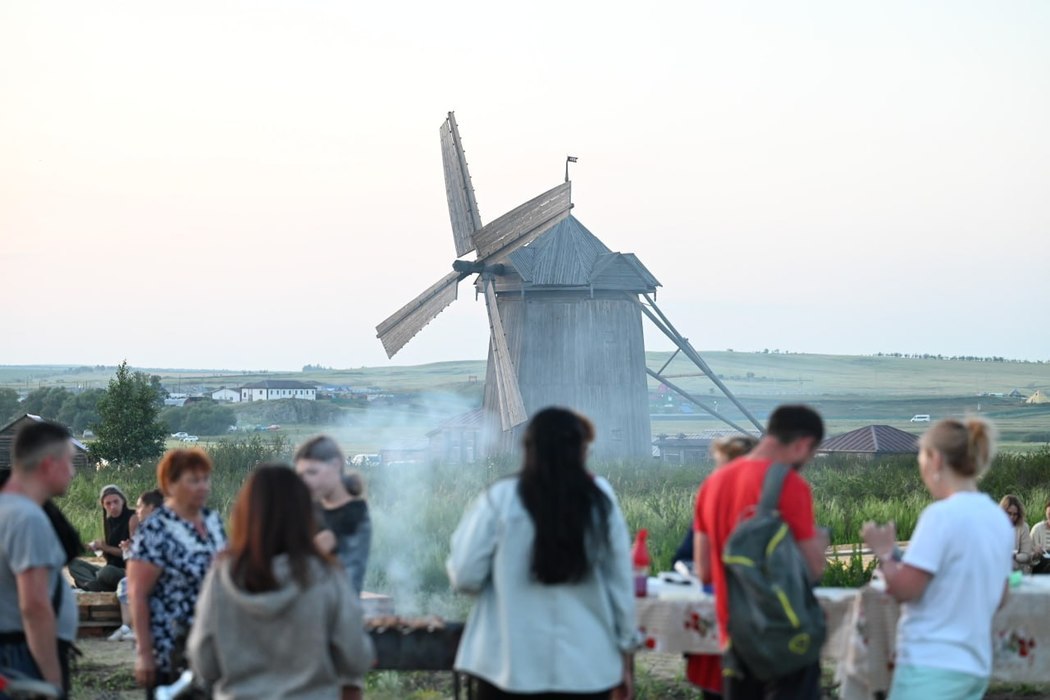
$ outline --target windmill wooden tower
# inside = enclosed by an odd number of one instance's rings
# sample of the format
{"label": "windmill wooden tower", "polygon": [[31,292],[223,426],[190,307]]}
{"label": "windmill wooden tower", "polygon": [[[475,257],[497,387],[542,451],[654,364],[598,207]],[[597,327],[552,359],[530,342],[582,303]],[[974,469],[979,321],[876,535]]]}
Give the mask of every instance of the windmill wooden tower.
{"label": "windmill wooden tower", "polygon": [[376,327],[378,335],[390,358],[457,297],[458,282],[477,273],[476,287],[485,300],[490,326],[490,339],[483,407],[488,418],[488,453],[511,454],[517,449],[522,425],[531,413],[550,405],[563,405],[580,411],[594,420],[598,433],[594,453],[605,458],[648,457],[652,453],[647,374],[735,428],[745,430],[646,366],[642,324],[643,315],[653,321],[741,410],[761,431],[761,426],[720,381],[654,304],[658,281],[633,254],[613,252],[571,215],[570,184],[567,180],[486,225],[482,225],[455,118],[451,111],[440,130],[447,197],[457,257],[476,251],[475,261],[454,260],[451,272]]}

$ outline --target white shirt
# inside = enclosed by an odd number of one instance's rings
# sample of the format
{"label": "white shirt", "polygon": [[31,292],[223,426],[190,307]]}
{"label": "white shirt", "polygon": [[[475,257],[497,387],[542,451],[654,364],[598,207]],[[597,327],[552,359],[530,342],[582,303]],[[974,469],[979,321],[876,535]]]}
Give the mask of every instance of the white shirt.
{"label": "white shirt", "polygon": [[1004,511],[984,493],[961,492],[928,506],[922,513],[903,559],[904,563],[932,574],[932,578],[919,599],[903,605],[898,629],[897,664],[944,669],[982,677],[990,677],[992,666],[992,621],[1003,595],[1004,587],[1012,569],[1014,536],[1012,527]]}
{"label": "white shirt", "polygon": [[1046,520],[1042,520],[1034,525],[1031,530],[1030,535],[1034,546],[1040,547],[1045,551],[1050,552],[1050,530]]}
{"label": "white shirt", "polygon": [[610,484],[599,477],[595,481],[612,502],[608,520],[609,549],[590,575],[577,584],[540,585],[530,576],[530,557],[534,534],[533,523],[518,494],[518,478],[496,482],[471,505],[453,535],[446,567],[454,590],[478,594],[456,656],[455,669],[481,678],[505,691],[519,693],[558,692],[583,693],[604,691],[620,684],[623,673],[622,652],[635,649],[638,638],[629,550],[630,536]]}

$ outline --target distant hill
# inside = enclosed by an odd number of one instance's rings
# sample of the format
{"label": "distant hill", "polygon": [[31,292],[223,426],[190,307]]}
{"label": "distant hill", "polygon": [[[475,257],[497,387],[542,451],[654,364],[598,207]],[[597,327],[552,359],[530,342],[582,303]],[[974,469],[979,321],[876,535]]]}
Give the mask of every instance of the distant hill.
{"label": "distant hill", "polygon": [[[701,353],[713,370],[721,376],[730,389],[742,396],[775,396],[782,395],[805,396],[853,396],[876,395],[884,397],[934,396],[975,396],[979,394],[1009,394],[1014,388],[1030,395],[1035,389],[1050,386],[1050,363],[988,362],[867,356],[722,352]],[[697,370],[679,354],[665,372],[666,376],[689,374]],[[706,381],[691,376],[674,381],[692,390],[706,391]],[[649,364],[658,368],[670,354],[666,353],[649,353]]]}
{"label": "distant hill", "polygon": [[[984,362],[887,357],[701,351],[711,368],[762,422],[778,403],[799,401],[811,404],[823,413],[831,435],[874,423],[890,425],[918,434],[929,424],[909,422],[914,414],[931,414],[934,420],[945,416],[979,414],[994,419],[1000,430],[1005,448],[1036,449],[1050,439],[1050,406],[1024,406],[1023,397],[1039,389],[1050,394],[1050,363]],[[446,392],[473,406],[479,405],[486,363],[478,359],[410,366],[365,367],[356,369],[269,373],[183,369],[146,369],[161,376],[166,386],[188,390],[203,387],[237,386],[260,379],[294,379],[318,384],[362,388],[377,387],[385,392]],[[70,366],[0,366],[0,385],[23,390],[50,386],[104,388],[114,368]],[[676,395],[653,403],[653,435],[689,433],[722,425]],[[705,400],[733,420],[744,421],[742,416],[693,365],[678,355],[664,372],[676,384]],[[374,451],[391,432],[369,429],[359,434],[348,428],[341,436],[354,451]],[[419,438],[440,420],[416,416],[398,418],[396,438]],[[353,425],[386,420],[382,410],[346,414]],[[657,371],[667,362],[670,352],[648,352],[648,366]],[[315,426],[300,426],[299,438],[316,431]],[[1015,387],[1023,398],[1009,397]],[[649,386],[655,392],[659,385],[650,379]]]}
{"label": "distant hill", "polygon": [[[1050,363],[990,362],[863,356],[710,351],[701,353],[710,366],[737,395],[759,397],[852,397],[875,396],[886,398],[976,396],[980,394],[1007,394],[1018,388],[1026,397],[1038,389],[1050,392]],[[407,366],[370,367],[302,372],[255,372],[179,369],[143,369],[149,373],[160,375],[166,384],[233,386],[263,378],[289,379],[333,385],[375,386],[394,391],[437,389],[453,390],[484,381],[485,362],[478,359]],[[35,366],[0,366],[0,386],[31,389],[39,386],[104,387],[114,368],[39,365]],[[663,373],[691,392],[708,395],[711,383],[686,359],[679,354]],[[648,366],[657,370],[668,360],[669,352],[648,352]]]}

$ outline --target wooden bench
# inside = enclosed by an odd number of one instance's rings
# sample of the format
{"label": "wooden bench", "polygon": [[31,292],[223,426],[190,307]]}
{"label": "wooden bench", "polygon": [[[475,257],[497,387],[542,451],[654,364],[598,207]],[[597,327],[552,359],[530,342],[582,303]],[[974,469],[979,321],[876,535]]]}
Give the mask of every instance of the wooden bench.
{"label": "wooden bench", "polygon": [[76,594],[79,617],[78,637],[82,638],[107,636],[121,625],[121,616],[119,602],[114,592],[81,592]]}

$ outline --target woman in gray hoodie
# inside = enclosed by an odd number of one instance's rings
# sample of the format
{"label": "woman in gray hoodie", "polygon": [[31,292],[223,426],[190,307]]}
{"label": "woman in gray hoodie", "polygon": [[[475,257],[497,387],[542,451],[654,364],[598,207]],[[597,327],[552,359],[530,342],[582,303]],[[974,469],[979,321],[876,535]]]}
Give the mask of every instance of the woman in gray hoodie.
{"label": "woman in gray hoodie", "polygon": [[230,547],[206,576],[197,604],[195,622],[188,641],[188,656],[194,673],[210,685],[217,700],[270,697],[338,700],[347,680],[364,673],[372,664],[375,652],[364,630],[361,605],[341,566],[318,550],[312,540],[315,533],[309,490],[291,468],[284,465],[263,465],[253,472],[239,494],[232,514]]}

